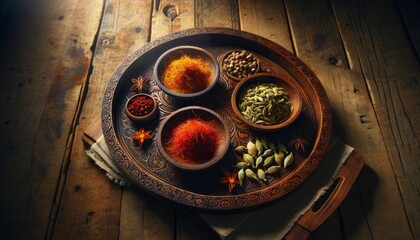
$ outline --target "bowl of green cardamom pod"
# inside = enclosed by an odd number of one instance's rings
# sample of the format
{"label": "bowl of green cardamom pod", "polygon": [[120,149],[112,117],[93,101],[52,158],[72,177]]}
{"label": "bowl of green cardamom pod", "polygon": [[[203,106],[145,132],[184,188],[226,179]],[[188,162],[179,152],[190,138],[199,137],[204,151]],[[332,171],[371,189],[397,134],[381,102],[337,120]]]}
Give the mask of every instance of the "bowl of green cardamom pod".
{"label": "bowl of green cardamom pod", "polygon": [[247,125],[254,130],[263,131],[276,131],[286,127],[293,123],[300,114],[302,107],[302,98],[299,92],[297,83],[291,80],[286,80],[275,74],[271,73],[258,73],[239,82],[232,93],[231,102],[234,113]]}

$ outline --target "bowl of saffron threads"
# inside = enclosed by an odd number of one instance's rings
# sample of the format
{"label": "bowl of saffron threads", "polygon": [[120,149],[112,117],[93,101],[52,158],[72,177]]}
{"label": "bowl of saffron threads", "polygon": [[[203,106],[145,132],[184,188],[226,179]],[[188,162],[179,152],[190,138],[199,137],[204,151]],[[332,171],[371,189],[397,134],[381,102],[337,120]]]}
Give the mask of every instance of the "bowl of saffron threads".
{"label": "bowl of saffron threads", "polygon": [[171,96],[178,99],[189,100],[199,98],[206,95],[209,92],[217,85],[220,73],[219,66],[214,56],[208,50],[194,46],[179,46],[168,50],[159,57],[154,66],[153,73],[154,78],[157,84],[162,91]]}
{"label": "bowl of saffron threads", "polygon": [[143,93],[139,93],[134,95],[128,99],[127,103],[126,103],[124,112],[127,117],[131,120],[138,123],[147,122],[151,120],[157,115],[158,111],[157,102],[155,98],[148,94]]}
{"label": "bowl of saffron threads", "polygon": [[171,164],[180,169],[190,171],[203,171],[212,167],[221,161],[227,153],[230,143],[230,131],[219,114],[207,108],[196,106],[188,106],[180,109],[172,113],[163,121],[158,131],[157,138],[158,149],[161,155]]}

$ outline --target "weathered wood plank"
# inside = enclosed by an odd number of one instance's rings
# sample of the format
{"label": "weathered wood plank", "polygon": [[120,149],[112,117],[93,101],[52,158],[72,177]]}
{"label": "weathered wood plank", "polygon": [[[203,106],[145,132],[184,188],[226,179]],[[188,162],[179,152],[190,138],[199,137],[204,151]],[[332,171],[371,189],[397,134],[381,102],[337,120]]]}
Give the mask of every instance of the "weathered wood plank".
{"label": "weathered wood plank", "polygon": [[174,234],[174,219],[175,219],[173,207],[156,199],[147,193],[135,188],[124,190],[121,213],[120,232],[119,239],[123,240],[136,239],[152,240],[167,239],[172,239]]}
{"label": "weathered wood plank", "polygon": [[410,39],[410,42],[415,50],[418,61],[420,58],[420,13],[419,15],[420,9],[420,1],[414,0],[396,0],[397,5],[400,13],[400,16],[405,24],[405,28]]}
{"label": "weathered wood plank", "polygon": [[195,23],[196,27],[226,27],[230,28],[239,29],[239,23],[238,4],[237,0],[227,0],[229,1],[221,0],[208,1],[202,0],[196,0],[195,7],[196,5],[196,18]]}
{"label": "weathered wood plank", "polygon": [[[332,5],[337,17],[337,22],[343,33],[344,44],[348,50],[349,58],[356,60],[352,68],[363,73],[369,93],[380,127],[389,161],[394,169],[390,173],[394,174],[404,203],[396,203],[405,208],[414,238],[420,238],[420,181],[419,177],[420,169],[418,162],[420,154],[420,122],[420,87],[419,83],[420,75],[419,61],[406,34],[394,1],[370,1],[362,2],[336,0]],[[406,227],[400,229],[396,232],[407,231]],[[400,198],[400,194],[396,192],[394,198]],[[397,216],[390,215],[390,218],[398,219]],[[388,236],[399,236],[397,233]],[[375,217],[375,221],[382,221]]]}
{"label": "weathered wood plank", "polygon": [[[168,213],[164,218],[158,218],[149,214],[145,211],[130,212],[137,206],[141,206],[144,200],[142,195],[133,193],[129,190],[122,190],[109,181],[101,170],[89,161],[84,152],[80,139],[82,132],[101,112],[102,97],[104,89],[113,72],[126,56],[148,42],[150,33],[150,11],[152,7],[152,1],[129,2],[106,1],[93,62],[93,72],[89,79],[89,92],[84,103],[79,125],[77,131],[68,172],[61,205],[55,229],[55,237],[66,236],[71,239],[77,238],[116,239],[121,238],[126,239],[136,235],[149,239],[156,234],[150,232],[148,228],[141,228],[145,223],[161,229],[158,235],[164,239],[173,236],[172,213]],[[160,206],[150,207],[150,211],[159,210]],[[147,213],[145,219],[136,214]],[[137,229],[144,230],[137,235]],[[76,187],[80,190],[75,193]],[[77,226],[76,230],[71,226]]]}
{"label": "weathered wood plank", "polygon": [[[329,5],[329,1],[313,1],[304,4],[298,1],[287,1],[287,7],[298,54],[316,73],[322,82],[328,93],[335,116],[335,121],[334,131],[347,142],[355,147],[365,157],[367,165],[374,171],[364,171],[359,179],[362,201],[367,219],[368,228],[360,227],[355,231],[367,229],[369,233],[354,232],[351,238],[358,239],[362,236],[371,236],[375,239],[411,239],[411,235],[404,210],[397,183],[393,175],[393,171],[374,111],[370,102],[368,90],[366,86],[364,77],[361,73],[347,70],[346,52],[343,51],[339,32],[333,21],[322,19],[326,17],[333,18],[342,15],[334,11],[335,14],[325,12]],[[360,59],[349,56],[349,66],[360,64]],[[343,227],[349,226],[354,223],[347,216],[343,216]],[[355,196],[350,193],[349,198],[353,201],[361,201]],[[341,34],[345,35],[346,28],[340,28]],[[355,8],[353,12],[359,12]],[[345,229],[343,233],[349,233]]]}
{"label": "weathered wood plank", "polygon": [[250,32],[266,38],[282,46],[291,52],[294,51],[292,44],[287,18],[284,2],[275,0],[263,1],[243,0],[239,0],[240,26],[241,30]]}
{"label": "weathered wood plank", "polygon": [[[49,220],[54,214],[53,204],[57,203],[56,194],[63,166],[68,160],[67,147],[71,147],[72,131],[75,124],[75,116],[84,81],[87,77],[92,55],[90,50],[99,22],[101,11],[101,1],[91,1],[82,4],[79,0],[65,1],[15,1],[8,11],[7,17],[2,20],[0,40],[0,75],[2,87],[0,89],[0,106],[2,114],[0,118],[0,153],[2,157],[0,171],[2,178],[0,185],[0,231],[3,238],[12,239],[42,239],[46,236]],[[88,26],[81,26],[81,22],[90,22]]]}

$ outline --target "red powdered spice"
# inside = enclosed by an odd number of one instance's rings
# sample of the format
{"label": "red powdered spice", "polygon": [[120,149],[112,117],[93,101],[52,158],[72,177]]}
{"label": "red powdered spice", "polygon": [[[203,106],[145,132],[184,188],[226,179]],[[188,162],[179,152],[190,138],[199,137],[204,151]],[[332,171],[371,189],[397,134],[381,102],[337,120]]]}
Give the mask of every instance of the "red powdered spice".
{"label": "red powdered spice", "polygon": [[138,116],[144,116],[152,112],[152,111],[154,107],[154,103],[153,99],[147,96],[143,96],[141,95],[133,98],[130,101],[127,105],[127,108],[129,112],[133,115]]}
{"label": "red powdered spice", "polygon": [[220,138],[213,122],[204,121],[198,118],[193,118],[187,120],[176,127],[172,131],[171,138],[167,146],[167,150],[170,154],[187,163],[202,163],[207,161],[213,157],[220,142]]}

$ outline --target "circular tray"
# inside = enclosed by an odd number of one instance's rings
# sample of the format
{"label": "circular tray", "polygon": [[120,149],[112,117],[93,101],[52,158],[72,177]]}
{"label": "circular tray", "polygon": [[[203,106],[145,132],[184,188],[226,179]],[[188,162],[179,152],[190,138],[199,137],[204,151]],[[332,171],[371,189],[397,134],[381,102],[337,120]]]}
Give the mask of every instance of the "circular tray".
{"label": "circular tray", "polygon": [[[320,82],[315,75],[302,61],[279,45],[256,35],[232,29],[222,28],[195,28],[171,34],[150,42],[124,60],[114,73],[106,88],[102,109],[102,128],[107,145],[118,167],[138,186],[155,194],[180,204],[199,209],[212,210],[231,210],[257,206],[278,199],[296,188],[314,171],[328,149],[331,129],[331,112],[327,96]],[[293,165],[289,168],[281,170],[279,174],[269,177],[266,182],[247,181],[243,187],[237,187],[230,193],[226,186],[218,182],[224,176],[223,169],[231,169],[236,160],[232,150],[234,146],[243,145],[261,134],[252,131],[234,115],[230,102],[231,94],[238,81],[231,80],[221,71],[218,85],[208,97],[192,101],[178,101],[158,90],[152,77],[153,65],[162,53],[171,48],[181,45],[191,45],[204,48],[216,56],[220,66],[225,53],[234,49],[244,49],[253,53],[260,61],[259,72],[273,72],[285,79],[294,79],[299,85],[299,90],[304,100],[304,107],[298,119],[286,130],[269,133],[269,138],[275,138],[287,146],[290,140],[298,136],[303,136],[309,143],[305,153],[296,153]],[[166,116],[177,109],[190,105],[195,105],[209,108],[219,113],[231,130],[231,148],[221,165],[206,172],[188,174],[176,168],[159,156],[155,136],[160,123]],[[157,98],[160,110],[159,117],[153,122],[139,125],[132,122],[124,115],[124,106],[128,98],[135,93],[130,92],[131,80],[140,76],[151,78],[148,91]],[[142,127],[153,132],[154,139],[148,145],[140,147],[131,140],[132,132],[137,131]]]}

